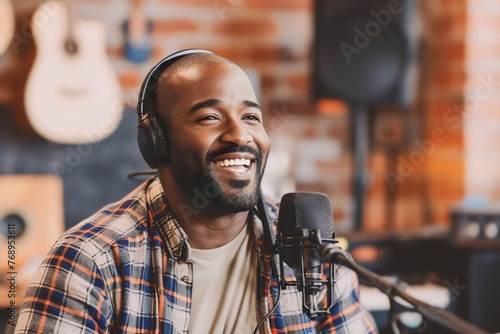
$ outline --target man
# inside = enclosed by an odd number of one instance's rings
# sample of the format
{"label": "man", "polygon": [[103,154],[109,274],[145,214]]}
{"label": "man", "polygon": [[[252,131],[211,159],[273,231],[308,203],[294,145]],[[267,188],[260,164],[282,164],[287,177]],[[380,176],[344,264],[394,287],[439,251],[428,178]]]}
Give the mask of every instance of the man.
{"label": "man", "polygon": [[[278,288],[276,276],[270,273],[270,258],[264,247],[263,224],[256,211],[261,181],[269,151],[269,140],[263,125],[262,112],[250,83],[243,71],[232,62],[203,50],[186,50],[166,58],[147,75],[139,97],[139,115],[138,138],[141,151],[149,165],[158,168],[158,177],[148,180],[120,202],[108,206],[70,230],[61,237],[37,272],[26,296],[15,333],[37,332],[58,333],[252,333],[259,322],[274,305]],[[357,277],[349,270],[338,267],[335,289],[335,303],[331,315],[314,321],[302,313],[301,295],[294,287],[283,290],[279,306],[259,329],[261,333],[375,333],[376,329],[369,315],[358,303]],[[277,218],[277,209],[269,205],[269,216]]]}

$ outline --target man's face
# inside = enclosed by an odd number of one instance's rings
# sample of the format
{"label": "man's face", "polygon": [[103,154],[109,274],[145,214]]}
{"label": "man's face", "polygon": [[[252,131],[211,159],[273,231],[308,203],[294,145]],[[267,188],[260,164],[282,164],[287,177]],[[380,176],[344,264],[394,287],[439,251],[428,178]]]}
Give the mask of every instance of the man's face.
{"label": "man's face", "polygon": [[224,211],[237,212],[248,210],[256,204],[262,176],[269,151],[269,140],[262,123],[262,114],[250,82],[242,70],[233,64],[222,63],[217,65],[203,66],[193,66],[177,73],[173,79],[177,99],[172,110],[167,110],[169,151],[170,160],[167,164],[176,188],[186,196],[194,197],[196,192],[200,192],[210,199],[211,208],[217,207]]}

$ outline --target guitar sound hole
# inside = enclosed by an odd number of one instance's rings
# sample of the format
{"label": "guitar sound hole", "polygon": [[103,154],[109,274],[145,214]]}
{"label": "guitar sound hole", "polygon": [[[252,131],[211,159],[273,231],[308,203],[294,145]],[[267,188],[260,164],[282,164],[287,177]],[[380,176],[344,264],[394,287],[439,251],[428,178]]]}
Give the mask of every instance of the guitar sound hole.
{"label": "guitar sound hole", "polygon": [[68,54],[73,55],[77,53],[78,51],[78,47],[75,41],[70,39],[68,39],[67,41],[66,39],[65,46],[64,44],[65,49]]}
{"label": "guitar sound hole", "polygon": [[24,234],[26,227],[26,222],[24,218],[20,214],[16,213],[10,213],[3,217],[0,217],[0,236],[7,238],[10,236],[17,238]]}

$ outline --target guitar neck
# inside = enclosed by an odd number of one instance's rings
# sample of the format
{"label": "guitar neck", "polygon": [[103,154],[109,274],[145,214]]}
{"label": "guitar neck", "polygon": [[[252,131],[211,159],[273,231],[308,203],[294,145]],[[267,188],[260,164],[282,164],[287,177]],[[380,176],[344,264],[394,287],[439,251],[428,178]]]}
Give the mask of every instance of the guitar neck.
{"label": "guitar neck", "polygon": [[69,0],[64,6],[64,8],[67,20],[66,21],[66,40],[64,46],[66,52],[71,55],[75,55],[78,51],[78,47],[77,40],[75,34],[74,24],[75,24],[74,10],[73,6]]}

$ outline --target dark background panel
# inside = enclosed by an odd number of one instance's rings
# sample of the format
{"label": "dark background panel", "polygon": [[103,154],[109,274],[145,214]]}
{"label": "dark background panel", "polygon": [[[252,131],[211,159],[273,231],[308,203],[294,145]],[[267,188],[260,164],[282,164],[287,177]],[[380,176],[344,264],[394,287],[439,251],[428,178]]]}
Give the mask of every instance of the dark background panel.
{"label": "dark background panel", "polygon": [[0,106],[0,174],[58,174],[62,178],[64,187],[64,212],[66,229],[70,227],[87,217],[106,204],[118,200],[136,187],[140,182],[127,179],[127,174],[139,170],[147,169],[138,149],[135,137],[136,119],[135,111],[131,110],[125,111],[122,121],[116,131],[109,137],[97,143],[76,145],[62,145],[49,142],[35,135],[21,132],[12,119],[9,108]]}

